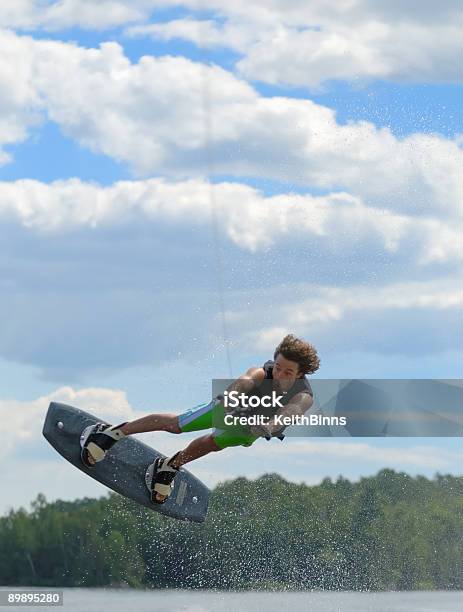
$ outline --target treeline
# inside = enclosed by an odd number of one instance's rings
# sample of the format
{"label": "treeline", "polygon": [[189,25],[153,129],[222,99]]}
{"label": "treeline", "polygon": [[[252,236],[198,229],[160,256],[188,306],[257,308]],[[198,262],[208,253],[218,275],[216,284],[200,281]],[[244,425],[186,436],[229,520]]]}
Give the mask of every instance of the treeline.
{"label": "treeline", "polygon": [[416,589],[463,589],[463,478],[438,475],[432,480],[383,469],[375,476],[353,483],[341,478],[334,482],[327,478],[318,486],[294,485],[275,475],[266,475],[255,481],[239,478],[215,487],[207,520],[204,524],[189,524],[165,518],[115,494],[99,499],[49,503],[40,494],[28,512],[20,509],[0,518],[0,585],[115,586],[183,588],[247,589],[252,588],[377,590]]}

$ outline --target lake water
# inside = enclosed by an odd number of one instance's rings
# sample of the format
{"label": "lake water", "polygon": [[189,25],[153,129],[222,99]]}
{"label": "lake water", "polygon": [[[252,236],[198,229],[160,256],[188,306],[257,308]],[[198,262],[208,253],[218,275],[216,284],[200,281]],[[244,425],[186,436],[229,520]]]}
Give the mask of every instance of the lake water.
{"label": "lake water", "polygon": [[37,607],[21,606],[18,610],[58,610],[85,612],[100,612],[105,609],[114,612],[162,612],[280,612],[282,608],[290,608],[292,612],[300,611],[321,612],[362,612],[366,611],[383,612],[426,612],[459,611],[463,610],[463,591],[362,593],[346,592],[289,592],[243,592],[179,591],[175,590],[147,591],[128,589],[64,589],[64,607]]}

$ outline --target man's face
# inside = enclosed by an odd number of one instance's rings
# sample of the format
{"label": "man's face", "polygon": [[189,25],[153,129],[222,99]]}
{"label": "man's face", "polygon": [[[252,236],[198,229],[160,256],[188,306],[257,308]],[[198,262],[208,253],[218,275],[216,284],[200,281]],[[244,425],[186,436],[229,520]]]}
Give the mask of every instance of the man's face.
{"label": "man's face", "polygon": [[289,390],[297,379],[301,377],[298,364],[285,358],[282,354],[278,354],[277,358],[275,359],[273,371],[273,379],[278,382],[280,388],[284,391]]}

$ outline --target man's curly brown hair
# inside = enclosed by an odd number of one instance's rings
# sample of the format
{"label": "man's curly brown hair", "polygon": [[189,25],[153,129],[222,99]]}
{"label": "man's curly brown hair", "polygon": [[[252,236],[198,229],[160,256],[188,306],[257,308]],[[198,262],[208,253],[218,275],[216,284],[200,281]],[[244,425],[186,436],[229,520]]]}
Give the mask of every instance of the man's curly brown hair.
{"label": "man's curly brown hair", "polygon": [[309,343],[298,338],[291,334],[285,336],[278,346],[275,348],[274,357],[275,360],[280,353],[285,358],[298,364],[300,372],[304,374],[312,374],[319,369],[320,361],[315,348]]}

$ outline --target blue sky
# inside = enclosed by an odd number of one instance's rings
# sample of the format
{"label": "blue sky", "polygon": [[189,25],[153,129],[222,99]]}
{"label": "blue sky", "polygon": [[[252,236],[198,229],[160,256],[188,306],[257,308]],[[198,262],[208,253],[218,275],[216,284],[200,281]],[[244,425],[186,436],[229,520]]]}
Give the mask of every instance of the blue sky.
{"label": "blue sky", "polygon": [[[49,400],[56,397],[114,418],[161,410],[181,411],[208,398],[211,379],[234,375],[269,358],[282,335],[291,331],[315,343],[322,357],[321,377],[460,378],[462,351],[462,214],[463,188],[461,39],[458,33],[463,11],[455,2],[423,3],[419,15],[388,3],[357,0],[344,13],[321,2],[228,3],[212,0],[197,3],[148,0],[115,0],[110,10],[85,0],[43,3],[31,0],[20,5],[7,1],[0,28],[4,56],[0,61],[0,258],[3,328],[0,333],[1,415],[15,430],[8,447],[14,460],[2,475],[11,492],[4,508],[27,502],[38,493],[67,497],[104,492],[60,462],[40,439],[40,423]],[[281,468],[279,448],[241,449],[235,456],[203,459],[197,471],[211,485],[223,478],[275,469],[290,479],[312,481],[341,473],[355,479],[387,465],[415,473],[460,472],[459,440],[368,440],[366,450],[351,440],[352,454],[320,442],[318,467]],[[220,269],[229,337],[223,338],[217,265]],[[59,467],[63,472],[60,491],[50,485],[45,474]],[[179,443],[161,436],[150,441],[167,453]],[[41,474],[27,475],[31,453]],[[420,464],[426,444],[434,461]],[[232,373],[228,367],[224,343],[230,346]],[[361,458],[370,452],[371,464]]]}

